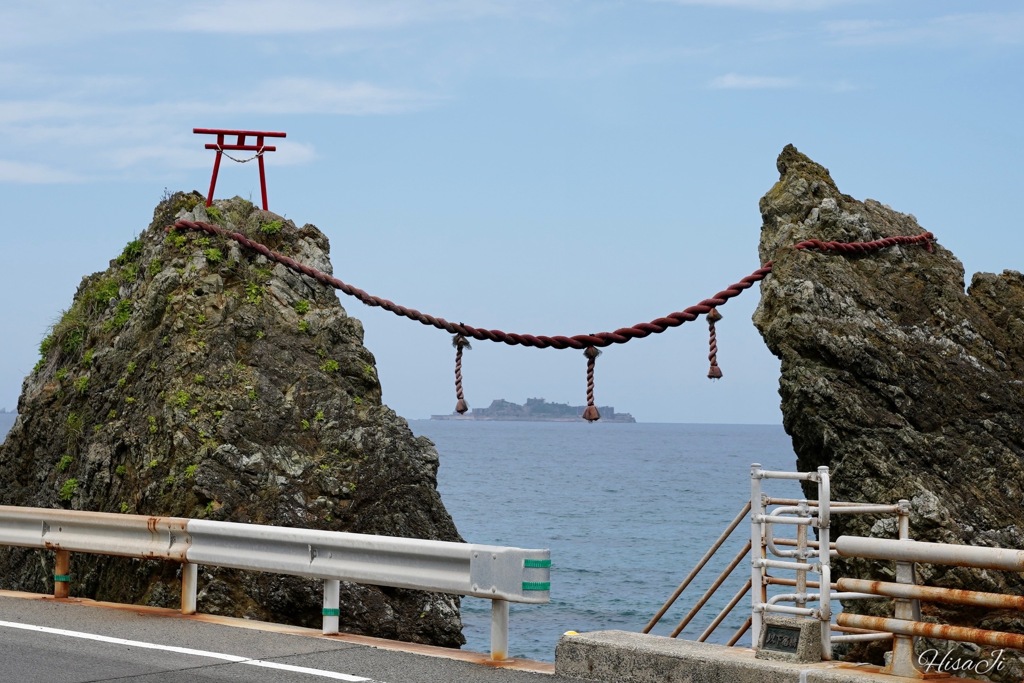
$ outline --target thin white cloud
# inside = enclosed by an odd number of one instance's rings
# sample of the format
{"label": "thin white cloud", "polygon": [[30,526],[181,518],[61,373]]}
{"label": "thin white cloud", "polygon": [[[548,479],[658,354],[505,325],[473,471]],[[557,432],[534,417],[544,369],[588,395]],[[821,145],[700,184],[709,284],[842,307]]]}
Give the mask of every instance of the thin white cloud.
{"label": "thin white cloud", "polygon": [[210,165],[213,152],[205,153],[201,145],[194,145],[187,147],[154,140],[149,144],[135,145],[119,145],[101,153],[108,165],[119,171],[139,167],[184,169],[189,168],[197,168]]}
{"label": "thin white cloud", "polygon": [[0,159],[0,183],[27,184],[57,184],[82,182],[86,179],[77,174],[48,166],[43,164],[14,161]]}
{"label": "thin white cloud", "polygon": [[516,0],[433,0],[429,2],[414,0],[224,0],[220,2],[195,3],[185,7],[166,28],[195,32],[271,35],[321,32],[389,29],[423,22],[468,20],[491,16],[546,16],[552,12],[544,2]]}
{"label": "thin white cloud", "polygon": [[259,85],[254,92],[247,92],[243,101],[236,100],[228,107],[261,113],[284,114],[322,114],[355,115],[390,114],[426,108],[437,102],[437,98],[412,91],[384,87],[365,82],[339,83],[300,77],[272,79]]}
{"label": "thin white cloud", "polygon": [[730,73],[713,79],[708,86],[713,89],[780,89],[796,87],[799,83],[797,79],[785,77],[757,76],[745,75]]}
{"label": "thin white cloud", "polygon": [[725,9],[736,9],[772,12],[818,11],[853,3],[858,0],[657,0],[657,1],[673,4],[691,6],[700,6]]}
{"label": "thin white cloud", "polygon": [[[10,140],[7,151],[11,161],[0,162],[0,183],[45,183],[82,182],[131,173],[202,168],[210,165],[212,156],[191,132],[194,126],[217,127],[221,121],[241,121],[232,125],[259,128],[283,116],[308,115],[356,116],[389,115],[434,106],[440,99],[415,91],[363,82],[341,82],[301,77],[279,78],[217,91],[215,97],[193,92],[193,98],[148,100],[144,103],[123,102],[109,96],[107,87],[87,88],[63,85],[55,75],[50,96],[0,101],[0,139]],[[273,158],[276,165],[303,165],[316,158],[315,148],[308,144],[282,139]],[[124,81],[114,78],[94,77],[89,80],[99,86],[115,86]]]}
{"label": "thin white cloud", "polygon": [[827,88],[833,92],[840,93],[853,92],[861,89],[861,87],[855,84],[845,80],[840,80],[828,84]]}
{"label": "thin white cloud", "polygon": [[96,40],[112,34],[152,34],[167,37],[168,33],[281,36],[335,32],[349,35],[370,34],[428,23],[447,23],[471,21],[483,18],[523,18],[546,21],[563,14],[565,9],[547,0],[347,0],[178,0],[174,2],[155,2],[126,3],[122,0],[93,0],[87,3],[76,0],[49,0],[45,3],[27,2],[0,4],[0,54],[38,45],[65,45]]}
{"label": "thin white cloud", "polygon": [[889,45],[927,45],[933,47],[946,47],[967,44],[1024,44],[1024,12],[1003,13],[968,13],[939,16],[917,23],[890,21],[857,20],[824,21],[822,25],[833,42],[841,45],[864,46]]}
{"label": "thin white cloud", "polygon": [[286,144],[282,143],[277,144],[278,149],[273,158],[275,165],[285,165],[289,166],[302,165],[309,163],[319,157],[316,153],[315,148],[311,145],[294,141],[290,141]]}
{"label": "thin white cloud", "polygon": [[[388,87],[360,81],[348,83],[301,77],[288,77],[268,80],[231,92],[218,92],[217,97],[197,100],[174,100],[145,104],[113,104],[101,97],[97,98],[95,91],[63,92],[48,98],[0,101],[0,127],[18,124],[35,124],[39,129],[54,121],[83,121],[106,118],[111,121],[129,118],[154,122],[177,116],[205,116],[227,114],[321,114],[354,115],[392,114],[432,107],[443,100],[439,97],[412,90]],[[122,126],[108,126],[111,130],[118,129],[115,135],[120,136],[133,133]]]}
{"label": "thin white cloud", "polygon": [[205,3],[188,7],[170,23],[169,29],[216,33],[269,34],[297,33],[352,29],[370,29],[404,25],[417,18],[417,12],[408,4],[385,1],[369,2],[350,1],[326,3],[315,0],[293,0],[287,3],[276,0],[228,0],[224,2]]}

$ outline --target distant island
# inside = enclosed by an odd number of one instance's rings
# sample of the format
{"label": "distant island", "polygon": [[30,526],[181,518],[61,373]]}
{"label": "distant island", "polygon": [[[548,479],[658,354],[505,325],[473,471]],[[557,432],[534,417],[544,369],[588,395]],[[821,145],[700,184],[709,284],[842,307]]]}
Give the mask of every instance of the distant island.
{"label": "distant island", "polygon": [[[432,420],[518,421],[574,422],[582,419],[585,406],[572,406],[560,403],[548,403],[544,398],[529,398],[524,406],[502,399],[494,400],[488,408],[474,409],[462,416],[456,413],[444,415],[431,415]],[[599,406],[600,422],[635,423],[635,419],[630,413],[617,413],[612,406]]]}

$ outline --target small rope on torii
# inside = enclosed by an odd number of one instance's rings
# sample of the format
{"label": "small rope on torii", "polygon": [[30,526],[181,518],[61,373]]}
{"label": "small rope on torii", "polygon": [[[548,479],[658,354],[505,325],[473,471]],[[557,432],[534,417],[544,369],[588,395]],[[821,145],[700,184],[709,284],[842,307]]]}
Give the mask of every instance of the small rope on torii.
{"label": "small rope on torii", "polygon": [[[368,306],[380,307],[395,314],[455,334],[457,407],[468,409],[462,391],[461,362],[462,350],[469,347],[469,338],[539,348],[573,349],[584,350],[587,361],[587,405],[583,417],[589,421],[600,419],[593,397],[593,381],[595,360],[601,348],[656,334],[695,320],[702,315],[708,316],[711,366],[708,375],[712,380],[722,376],[717,363],[717,338],[713,324],[722,318],[717,309],[772,273],[773,262],[769,261],[747,276],[711,297],[680,311],[646,322],[608,332],[555,336],[509,333],[496,329],[488,330],[448,321],[370,294],[321,271],[274,251],[238,232],[230,231],[207,222],[178,220],[166,230],[183,229],[202,231],[232,240],[274,261],[356,298]],[[918,235],[896,236],[864,242],[849,242],[806,240],[793,245],[790,249],[858,256],[868,255],[890,247],[904,245],[923,245],[932,252],[933,233],[925,232]],[[460,346],[456,340],[461,336],[465,343]]]}
{"label": "small rope on torii", "polygon": [[265,150],[262,146],[257,150],[253,156],[243,159],[234,157],[227,152],[221,145],[217,144],[216,149],[219,153],[233,161],[239,163],[247,163],[257,159],[263,155]]}

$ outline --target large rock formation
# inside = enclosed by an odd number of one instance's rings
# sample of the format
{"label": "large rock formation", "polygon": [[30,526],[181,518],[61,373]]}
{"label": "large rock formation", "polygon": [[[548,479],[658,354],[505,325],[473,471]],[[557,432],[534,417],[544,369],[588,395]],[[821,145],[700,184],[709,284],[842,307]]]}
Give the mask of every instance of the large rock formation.
{"label": "large rock formation", "polygon": [[[312,266],[330,273],[327,238],[311,224],[300,228],[241,199],[219,202],[207,213],[198,193],[168,196],[155,210],[153,223],[102,272],[84,278],[70,306],[41,345],[41,360],[23,385],[18,420],[0,450],[0,504],[200,518],[447,540],[461,540],[436,491],[437,451],[427,439],[414,437],[406,422],[383,404],[373,356],[363,347],[361,322],[346,315],[332,289],[240,248],[237,243],[196,232],[165,232],[176,217],[220,222]],[[395,589],[342,585],[341,624],[346,631],[454,646],[463,643],[458,598]],[[321,592],[319,581],[201,568],[199,611],[314,626],[320,624]],[[176,607],[180,595],[175,565],[76,555],[72,567],[72,595]],[[0,551],[0,586],[46,593],[52,590],[52,567],[40,561],[37,551]]]}
{"label": "large rock formation", "polygon": [[[861,202],[841,193],[827,170],[788,145],[777,160],[781,178],[760,202],[763,224],[759,251],[762,262],[774,260],[773,272],[761,285],[761,300],[754,319],[770,350],[781,359],[780,391],[785,428],[792,438],[802,471],[825,465],[831,467],[833,499],[876,502],[912,501],[911,535],[919,540],[1024,549],[1024,275],[1008,270],[999,275],[976,273],[965,294],[963,266],[939,241],[931,252],[920,246],[893,247],[869,256],[851,257],[788,249],[803,239],[862,241],[924,232],[914,218],[869,199]],[[1019,594],[1024,586],[1021,575],[919,565],[919,580],[934,585]],[[1024,624],[1017,613],[926,605],[925,613],[947,622],[1019,632]],[[894,529],[870,519],[839,516],[834,532],[894,536]],[[881,563],[840,563],[838,575],[883,576]],[[944,653],[954,645],[941,641],[934,646]],[[865,610],[864,602],[846,606],[848,610]]]}

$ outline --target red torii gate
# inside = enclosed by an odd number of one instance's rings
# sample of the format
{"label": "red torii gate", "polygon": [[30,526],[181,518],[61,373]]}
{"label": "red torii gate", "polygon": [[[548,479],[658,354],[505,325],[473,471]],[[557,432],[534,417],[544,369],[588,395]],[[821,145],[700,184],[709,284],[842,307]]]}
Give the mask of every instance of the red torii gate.
{"label": "red torii gate", "polygon": [[[254,156],[246,159],[236,159],[229,154],[225,155],[234,161],[242,163],[257,159],[259,170],[263,211],[268,210],[268,206],[263,153],[276,151],[276,146],[264,144],[264,138],[285,138],[287,133],[281,132],[194,128],[193,134],[208,134],[217,135],[217,143],[206,143],[205,148],[217,151],[213,168],[211,182],[206,204],[208,208],[212,203],[222,155],[227,151],[248,151],[255,152]],[[238,136],[235,143],[225,143],[225,136]],[[256,144],[246,143],[246,137],[256,137]]]}

